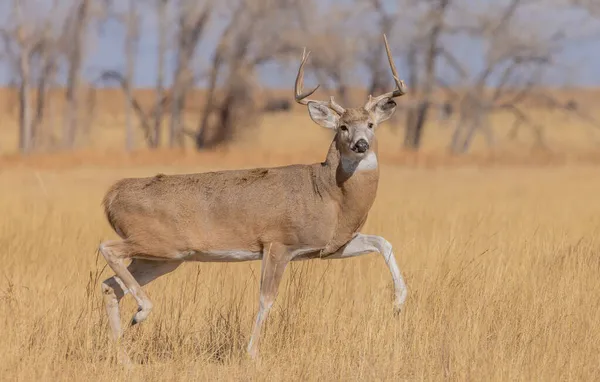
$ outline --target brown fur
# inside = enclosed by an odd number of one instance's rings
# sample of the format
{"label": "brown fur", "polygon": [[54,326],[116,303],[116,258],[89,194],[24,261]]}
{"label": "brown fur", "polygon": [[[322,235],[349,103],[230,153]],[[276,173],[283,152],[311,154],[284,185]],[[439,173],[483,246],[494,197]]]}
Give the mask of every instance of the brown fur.
{"label": "brown fur", "polygon": [[127,252],[121,256],[163,259],[173,259],[183,253],[234,250],[261,251],[265,243],[277,242],[292,248],[312,247],[325,249],[322,254],[333,253],[349,240],[362,227],[375,197],[379,174],[377,170],[360,172],[348,177],[340,174],[340,149],[335,138],[331,145],[325,162],[308,165],[293,165],[281,167],[223,171],[181,175],[159,175],[150,178],[124,179],[113,185],[104,198],[106,216],[111,225],[125,240]]}
{"label": "brown fur", "polygon": [[350,125],[358,123],[363,123],[371,119],[371,115],[368,111],[363,108],[348,108],[345,112],[340,118],[340,124],[348,124]]}

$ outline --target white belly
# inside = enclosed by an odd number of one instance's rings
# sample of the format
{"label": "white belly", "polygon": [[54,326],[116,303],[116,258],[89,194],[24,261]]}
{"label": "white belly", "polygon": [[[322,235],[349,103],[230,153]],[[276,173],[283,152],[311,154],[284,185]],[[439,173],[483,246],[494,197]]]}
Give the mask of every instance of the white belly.
{"label": "white belly", "polygon": [[[212,251],[206,252],[191,251],[182,253],[176,257],[184,261],[213,262],[239,262],[261,260],[262,258],[262,252],[254,252],[246,250],[222,250],[218,251]],[[304,260],[312,258],[322,248],[303,248],[301,249],[297,249],[292,252],[292,260]]]}
{"label": "white belly", "polygon": [[262,258],[262,252],[255,252],[244,250],[224,250],[222,251],[199,252],[193,251],[183,253],[178,257],[185,261],[214,262],[238,262],[258,260]]}

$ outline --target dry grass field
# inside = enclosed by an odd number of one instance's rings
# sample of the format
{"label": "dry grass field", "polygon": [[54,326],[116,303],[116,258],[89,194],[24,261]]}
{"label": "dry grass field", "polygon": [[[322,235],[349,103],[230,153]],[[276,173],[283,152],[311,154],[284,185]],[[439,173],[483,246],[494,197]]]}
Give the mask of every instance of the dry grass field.
{"label": "dry grass field", "polygon": [[[96,250],[101,241],[115,237],[104,217],[100,202],[110,184],[121,177],[202,171],[214,169],[320,161],[324,156],[331,137],[302,114],[269,116],[258,129],[227,150],[203,154],[164,152],[125,155],[102,151],[122,143],[122,124],[115,120],[93,133],[99,143],[95,152],[0,159],[0,380],[154,381],[189,380],[577,380],[600,380],[600,179],[594,161],[574,161],[584,151],[593,157],[595,142],[580,128],[558,121],[548,133],[549,141],[563,153],[558,160],[534,160],[534,154],[525,149],[525,161],[469,161],[449,164],[420,157],[406,159],[396,153],[402,135],[387,125],[380,128],[382,166],[379,192],[364,232],[382,235],[393,244],[410,292],[402,315],[393,316],[391,278],[381,257],[373,254],[353,259],[294,263],[288,268],[277,300],[267,322],[259,363],[246,360],[244,352],[258,305],[259,263],[217,264],[189,264],[145,287],[156,306],[147,321],[125,334],[125,343],[136,365],[129,370],[116,365],[100,293],[100,282],[111,275]],[[433,154],[449,134],[442,127],[428,129],[427,144]],[[122,302],[122,320],[127,323],[136,307],[129,295]],[[498,116],[499,137],[504,125]],[[15,138],[5,129],[0,136]],[[290,126],[279,125],[291,119]]]}

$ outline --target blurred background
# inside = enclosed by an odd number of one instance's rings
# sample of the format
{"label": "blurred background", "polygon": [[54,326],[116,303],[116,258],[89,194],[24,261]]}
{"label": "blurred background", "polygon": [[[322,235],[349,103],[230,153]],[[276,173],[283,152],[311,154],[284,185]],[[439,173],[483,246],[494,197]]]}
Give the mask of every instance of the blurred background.
{"label": "blurred background", "polygon": [[[4,380],[262,380],[599,380],[600,310],[600,177],[600,0],[1,0],[0,5],[0,347],[0,374]],[[147,321],[126,332],[124,342],[136,364],[132,372],[116,366],[99,284],[112,275],[97,250],[99,243],[117,237],[106,220],[100,201],[109,187],[120,178],[323,161],[333,133],[312,123],[305,107],[294,102],[293,87],[304,46],[312,52],[307,66],[305,89],[321,84],[313,98],[325,100],[332,94],[343,107],[359,107],[373,96],[395,88],[381,35],[387,35],[400,76],[407,82],[408,93],[399,99],[395,116],[378,128],[380,175],[377,196],[362,232],[384,236],[392,245],[409,288],[405,312],[392,316],[392,282],[382,257],[372,254],[341,261],[293,262],[287,269],[261,343],[262,363],[245,362],[245,349],[258,306],[259,262],[188,264],[144,287],[156,307]],[[127,296],[122,303],[122,321],[126,324],[138,306]]]}
{"label": "blurred background", "polygon": [[162,148],[186,148],[203,151],[240,144],[261,145],[285,151],[284,146],[314,148],[313,135],[322,140],[303,108],[293,101],[293,83],[304,46],[313,52],[308,65],[306,87],[322,84],[316,96],[323,98],[333,95],[344,107],[362,105],[369,95],[391,90],[394,86],[385,55],[382,34],[387,34],[400,74],[409,87],[408,95],[399,100],[399,110],[384,132],[387,153],[419,152],[457,155],[476,152],[506,156],[531,155],[532,151],[562,156],[574,153],[585,156],[598,150],[600,121],[596,107],[600,93],[600,8],[595,0],[367,0],[345,1],[285,0],[225,1],[170,0],[4,0],[0,6],[0,84],[0,154],[23,154],[74,151],[150,151]]}

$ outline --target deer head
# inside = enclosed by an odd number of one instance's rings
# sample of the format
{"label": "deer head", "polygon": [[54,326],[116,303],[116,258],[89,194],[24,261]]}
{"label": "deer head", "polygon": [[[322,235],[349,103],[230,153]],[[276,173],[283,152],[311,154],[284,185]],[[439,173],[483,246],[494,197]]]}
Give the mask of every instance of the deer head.
{"label": "deer head", "polygon": [[310,54],[305,48],[295,83],[295,101],[301,104],[307,105],[311,119],[319,125],[336,131],[336,139],[338,147],[344,156],[360,159],[366,156],[369,151],[375,136],[374,132],[380,123],[390,118],[396,110],[396,103],[393,98],[406,94],[406,87],[403,81],[399,79],[386,36],[383,35],[388,60],[396,85],[396,90],[374,97],[370,96],[364,107],[354,108],[345,108],[336,103],[332,95],[329,101],[320,101],[307,99],[321,86],[319,84],[312,90],[303,93],[303,86],[304,66]]}

